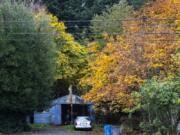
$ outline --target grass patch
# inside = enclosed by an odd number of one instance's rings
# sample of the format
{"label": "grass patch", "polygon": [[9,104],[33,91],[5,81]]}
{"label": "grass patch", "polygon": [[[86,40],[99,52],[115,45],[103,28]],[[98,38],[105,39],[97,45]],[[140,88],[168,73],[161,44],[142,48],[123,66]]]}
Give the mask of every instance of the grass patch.
{"label": "grass patch", "polygon": [[104,125],[102,124],[94,124],[94,128],[96,128],[103,129]]}
{"label": "grass patch", "polygon": [[62,125],[61,127],[66,130],[69,131],[74,131],[74,125]]}
{"label": "grass patch", "polygon": [[103,132],[103,129],[104,125],[102,124],[94,124],[94,129],[92,129],[96,132]]}
{"label": "grass patch", "polygon": [[52,127],[51,126],[47,124],[30,124],[31,129],[35,130],[34,129],[36,130],[43,129],[45,129]]}

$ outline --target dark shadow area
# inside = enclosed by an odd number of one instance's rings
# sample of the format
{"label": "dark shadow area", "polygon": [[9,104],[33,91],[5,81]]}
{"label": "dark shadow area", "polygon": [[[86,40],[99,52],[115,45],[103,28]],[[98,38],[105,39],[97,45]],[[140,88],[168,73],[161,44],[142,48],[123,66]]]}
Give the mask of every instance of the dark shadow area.
{"label": "dark shadow area", "polygon": [[[73,104],[73,113],[72,111],[73,116],[73,120],[78,116],[89,116],[88,109],[88,105],[82,104]],[[69,104],[62,104],[62,115],[61,113],[62,117],[62,123],[65,124],[70,124],[71,120],[71,105]]]}

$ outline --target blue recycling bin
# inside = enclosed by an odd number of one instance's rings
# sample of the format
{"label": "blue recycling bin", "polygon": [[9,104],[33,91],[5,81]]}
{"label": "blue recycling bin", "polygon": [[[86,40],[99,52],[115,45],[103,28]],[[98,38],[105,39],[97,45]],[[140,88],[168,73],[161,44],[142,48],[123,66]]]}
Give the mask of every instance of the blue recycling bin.
{"label": "blue recycling bin", "polygon": [[120,131],[120,127],[118,126],[111,126],[111,131],[112,135],[120,135],[121,134]]}
{"label": "blue recycling bin", "polygon": [[111,129],[111,125],[105,125],[104,128],[105,135],[112,135]]}

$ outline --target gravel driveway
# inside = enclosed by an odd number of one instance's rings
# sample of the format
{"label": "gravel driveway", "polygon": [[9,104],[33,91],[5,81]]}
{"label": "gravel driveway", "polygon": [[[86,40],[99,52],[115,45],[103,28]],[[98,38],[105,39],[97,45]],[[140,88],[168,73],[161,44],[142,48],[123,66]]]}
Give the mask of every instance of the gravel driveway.
{"label": "gravel driveway", "polygon": [[14,134],[17,135],[105,135],[100,131],[95,131],[97,130],[93,131],[71,131],[65,130],[61,128],[54,128],[50,129],[46,129],[38,131],[30,132],[32,133],[28,133]]}

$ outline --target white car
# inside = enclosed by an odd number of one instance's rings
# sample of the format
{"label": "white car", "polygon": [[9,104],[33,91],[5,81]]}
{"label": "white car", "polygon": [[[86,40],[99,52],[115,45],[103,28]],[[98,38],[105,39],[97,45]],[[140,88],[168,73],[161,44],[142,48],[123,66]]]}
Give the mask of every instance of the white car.
{"label": "white car", "polygon": [[92,127],[92,122],[89,116],[80,116],[76,117],[76,118],[74,122],[74,128],[77,129],[88,129],[92,130],[93,126]]}

